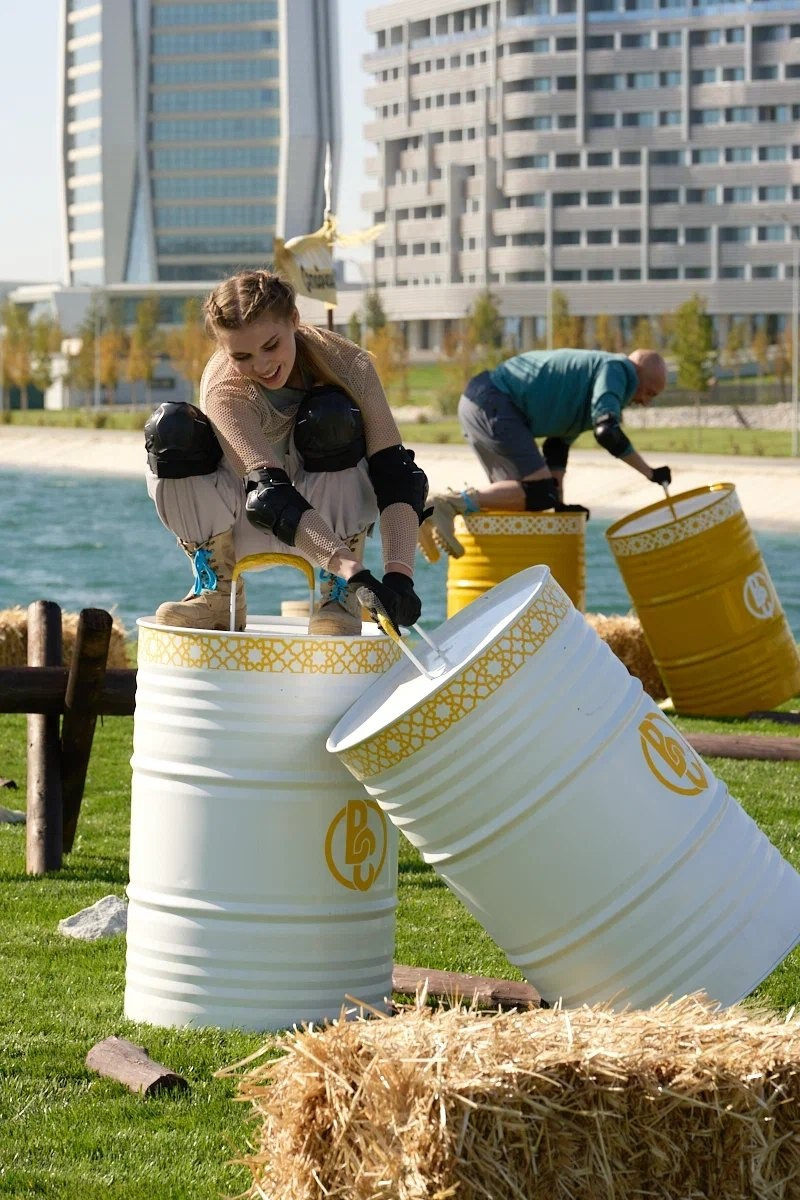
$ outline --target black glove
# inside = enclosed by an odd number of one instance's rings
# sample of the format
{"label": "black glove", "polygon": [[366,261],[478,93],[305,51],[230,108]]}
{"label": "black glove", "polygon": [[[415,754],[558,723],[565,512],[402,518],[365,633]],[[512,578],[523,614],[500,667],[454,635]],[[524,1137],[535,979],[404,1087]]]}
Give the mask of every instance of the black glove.
{"label": "black glove", "polygon": [[667,466],[652,468],[651,481],[663,486],[671,484],[671,469]]}
{"label": "black glove", "polygon": [[586,513],[587,522],[590,518],[590,510],[586,507],[579,504],[568,504],[558,501],[554,506],[554,512],[581,512]]}
{"label": "black glove", "polygon": [[385,574],[381,583],[369,570],[364,569],[350,578],[349,587],[356,590],[357,597],[362,606],[374,613],[376,609],[375,601],[384,610],[398,634],[400,625],[411,626],[417,622],[421,614],[421,602],[414,590],[413,581],[402,573],[392,572]]}

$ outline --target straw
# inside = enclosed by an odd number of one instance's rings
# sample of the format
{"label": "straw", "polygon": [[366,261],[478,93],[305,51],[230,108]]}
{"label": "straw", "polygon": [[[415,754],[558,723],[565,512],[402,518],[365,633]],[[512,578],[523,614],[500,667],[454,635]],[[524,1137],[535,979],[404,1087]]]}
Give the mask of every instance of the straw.
{"label": "straw", "polygon": [[238,1098],[250,1104],[253,1120],[249,1147],[239,1160],[252,1174],[248,1197],[293,1200],[491,1200],[797,1200],[800,1192],[800,1025],[792,1016],[783,1021],[738,1005],[724,1011],[698,994],[642,1011],[615,1013],[603,1007],[486,1014],[462,1007],[434,1011],[421,1005],[384,1020],[339,1020],[329,1027],[291,1031],[267,1049],[284,1051],[283,1058],[240,1067]]}

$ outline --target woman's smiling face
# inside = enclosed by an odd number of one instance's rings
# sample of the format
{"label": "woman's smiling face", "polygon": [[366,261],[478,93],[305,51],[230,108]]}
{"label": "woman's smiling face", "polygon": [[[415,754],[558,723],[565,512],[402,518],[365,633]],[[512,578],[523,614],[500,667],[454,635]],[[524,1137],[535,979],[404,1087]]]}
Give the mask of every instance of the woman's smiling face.
{"label": "woman's smiling face", "polygon": [[232,364],[240,374],[267,388],[275,389],[288,384],[296,363],[296,351],[295,332],[299,324],[299,315],[296,308],[290,320],[275,319],[267,314],[238,329],[219,329],[216,334],[217,340]]}

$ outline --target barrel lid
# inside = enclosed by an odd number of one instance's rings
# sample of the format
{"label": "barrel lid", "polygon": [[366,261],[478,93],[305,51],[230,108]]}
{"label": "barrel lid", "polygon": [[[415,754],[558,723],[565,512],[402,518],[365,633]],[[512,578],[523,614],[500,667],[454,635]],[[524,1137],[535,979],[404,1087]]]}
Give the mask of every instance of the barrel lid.
{"label": "barrel lid", "polygon": [[499,643],[521,623],[519,642],[509,652],[521,659],[537,647],[524,642],[537,638],[522,620],[532,608],[542,607],[542,619],[532,622],[547,636],[571,608],[570,601],[553,579],[547,566],[536,566],[525,569],[487,591],[428,635],[442,653],[440,659],[422,640],[414,645],[414,653],[432,677],[422,674],[405,656],[366,688],[354,705],[343,715],[327,739],[327,750],[337,754],[346,751],[391,726],[415,710],[423,710],[427,720],[433,698],[447,694],[458,691],[462,698],[470,692],[465,712],[473,700],[494,691],[504,670],[500,656],[493,653]]}
{"label": "barrel lid", "polygon": [[732,511],[740,509],[732,483],[715,483],[706,486],[670,496],[635,512],[613,523],[606,531],[606,537],[612,544],[620,539],[649,533],[677,523],[691,521],[712,507],[727,504]]}

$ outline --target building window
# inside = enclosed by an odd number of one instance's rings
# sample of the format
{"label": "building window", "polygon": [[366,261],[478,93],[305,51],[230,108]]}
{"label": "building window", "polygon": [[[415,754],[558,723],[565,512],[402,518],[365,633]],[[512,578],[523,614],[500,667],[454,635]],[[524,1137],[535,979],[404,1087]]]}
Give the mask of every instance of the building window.
{"label": "building window", "polygon": [[650,278],[654,280],[677,280],[679,277],[679,271],[677,267],[654,267],[649,270]]}
{"label": "building window", "polygon": [[613,157],[610,151],[591,151],[587,153],[587,167],[609,167],[613,165]]}
{"label": "building window", "polygon": [[656,123],[656,115],[654,111],[649,111],[631,112],[622,112],[622,127],[654,127]]}
{"label": "building window", "polygon": [[743,67],[724,67],[722,70],[722,80],[725,82],[739,82],[744,81],[745,75]]}
{"label": "building window", "polygon": [[641,240],[641,229],[623,228],[617,231],[618,244],[623,245],[640,244]]}
{"label": "building window", "polygon": [[725,109],[725,120],[727,124],[750,123],[756,120],[756,109],[752,106],[733,106]]}
{"label": "building window", "polygon": [[679,86],[682,81],[682,75],[680,70],[671,70],[669,71],[663,71],[659,73],[659,86],[664,87],[670,87]]}
{"label": "building window", "polygon": [[694,148],[691,153],[691,164],[711,165],[719,163],[720,152],[718,148]]}
{"label": "building window", "polygon": [[720,268],[720,279],[745,279],[745,267],[740,265],[741,266],[724,266]]}
{"label": "building window", "polygon": [[715,125],[722,122],[722,110],[717,108],[712,108],[708,109],[691,109],[691,124],[696,125]]}
{"label": "building window", "polygon": [[613,204],[613,192],[609,190],[591,190],[587,192],[587,204],[590,206],[609,206]]}
{"label": "building window", "polygon": [[745,32],[743,26],[728,27],[725,31],[725,42],[728,44],[743,44],[745,40]]}
{"label": "building window", "polygon": [[554,245],[562,246],[571,245],[580,245],[581,239],[580,231],[572,231],[556,230],[553,235],[553,239]]}
{"label": "building window", "polygon": [[552,272],[554,282],[580,282],[582,278],[582,272],[578,269],[559,269]]}
{"label": "building window", "polygon": [[606,128],[613,128],[615,125],[615,113],[591,113],[589,120],[589,125],[591,129]]}
{"label": "building window", "polygon": [[700,69],[695,69],[691,71],[690,80],[692,85],[696,85],[715,84],[717,77],[717,72],[716,68],[704,68]]}
{"label": "building window", "polygon": [[651,203],[655,205],[679,203],[680,195],[679,189],[674,188],[672,189],[657,189],[651,190],[650,195]]}
{"label": "building window", "polygon": [[751,228],[746,226],[738,227],[722,226],[720,229],[720,237],[722,242],[727,243],[748,243],[751,239]]}
{"label": "building window", "polygon": [[580,155],[577,153],[557,153],[555,157],[555,164],[556,168],[576,168],[580,167]]}
{"label": "building window", "polygon": [[619,154],[619,164],[622,166],[626,166],[639,165],[641,161],[641,151],[637,150],[622,150]]}
{"label": "building window", "polygon": [[620,41],[621,48],[649,48],[651,44],[651,37],[649,32],[647,33],[628,34],[622,33]]}
{"label": "building window", "polygon": [[762,202],[784,202],[787,198],[787,188],[783,185],[770,185],[758,187],[758,200]]}
{"label": "building window", "polygon": [[742,186],[740,187],[727,187],[723,188],[723,203],[751,203],[753,196],[753,189],[749,186]]}
{"label": "building window", "polygon": [[686,227],[684,231],[684,239],[686,244],[708,243],[710,239],[710,230],[706,227]]}
{"label": "building window", "polygon": [[771,225],[759,226],[757,230],[757,240],[760,242],[784,242],[786,239],[786,231],[784,225],[771,224]]}
{"label": "building window", "polygon": [[649,241],[653,244],[662,244],[667,243],[674,244],[678,244],[678,232],[677,228],[671,227],[654,228],[649,231]]}
{"label": "building window", "polygon": [[600,35],[588,35],[586,42],[587,49],[592,50],[614,50],[614,34]]}
{"label": "building window", "polygon": [[710,188],[686,188],[686,203],[715,204],[717,197],[717,190],[714,186]]}
{"label": "building window", "polygon": [[748,146],[740,147],[727,147],[725,150],[725,163],[748,163],[752,161],[752,147]]}
{"label": "building window", "polygon": [[621,74],[590,74],[588,77],[588,85],[590,90],[615,90],[624,87],[624,76]]}
{"label": "building window", "polygon": [[619,271],[619,277],[620,281],[637,281],[641,280],[641,271],[639,268],[621,267]]}
{"label": "building window", "polygon": [[636,189],[624,189],[619,191],[619,203],[622,205],[629,205],[641,203],[641,191]]}
{"label": "building window", "polygon": [[752,279],[778,279],[778,267],[775,265],[757,265],[752,267],[751,272]]}
{"label": "building window", "polygon": [[651,162],[653,165],[664,166],[681,165],[683,162],[683,150],[656,150],[651,152]]}
{"label": "building window", "polygon": [[706,267],[688,266],[684,269],[684,279],[709,279],[711,274],[710,268]]}
{"label": "building window", "polygon": [[610,245],[612,242],[612,234],[610,230],[595,230],[587,230],[586,240],[588,245]]}
{"label": "building window", "polygon": [[614,273],[613,269],[607,268],[590,268],[587,272],[587,280],[590,282],[609,282],[614,280]]}
{"label": "building window", "polygon": [[657,43],[659,48],[672,48],[681,46],[681,33],[677,31],[659,31],[657,37]]}
{"label": "building window", "polygon": [[787,157],[787,148],[784,146],[763,146],[758,148],[758,157],[759,161],[770,161],[774,162],[781,161],[785,161]]}
{"label": "building window", "polygon": [[580,206],[581,202],[581,192],[554,192],[552,197],[553,207],[573,207]]}

